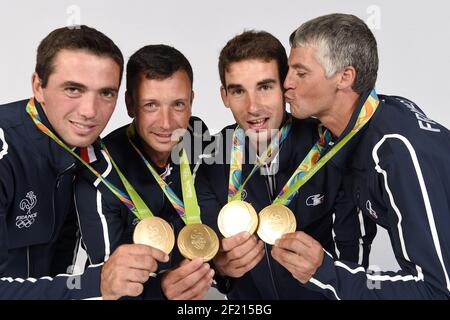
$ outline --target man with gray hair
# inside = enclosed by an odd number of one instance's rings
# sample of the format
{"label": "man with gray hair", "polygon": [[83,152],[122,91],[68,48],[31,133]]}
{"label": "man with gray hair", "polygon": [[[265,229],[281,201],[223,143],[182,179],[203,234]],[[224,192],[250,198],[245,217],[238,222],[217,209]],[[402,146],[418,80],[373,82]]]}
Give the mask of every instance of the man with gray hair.
{"label": "man with gray hair", "polygon": [[450,159],[450,131],[428,118],[418,106],[409,100],[398,96],[377,95],[374,88],[378,69],[377,43],[372,33],[364,22],[353,15],[341,14],[331,14],[308,21],[293,32],[290,38],[291,50],[289,60],[289,72],[284,84],[286,91],[285,96],[291,107],[292,114],[297,118],[317,117],[332,134],[334,138],[333,144],[318,163],[316,170],[326,163],[329,167],[345,173],[342,189],[363,212],[388,231],[394,252],[401,269],[397,272],[381,272],[374,275],[362,268],[348,262],[334,261],[316,240],[303,232],[290,233],[278,240],[272,252],[273,257],[287,269],[302,283],[335,299],[448,299],[450,295],[450,233],[450,170],[447,164]]}

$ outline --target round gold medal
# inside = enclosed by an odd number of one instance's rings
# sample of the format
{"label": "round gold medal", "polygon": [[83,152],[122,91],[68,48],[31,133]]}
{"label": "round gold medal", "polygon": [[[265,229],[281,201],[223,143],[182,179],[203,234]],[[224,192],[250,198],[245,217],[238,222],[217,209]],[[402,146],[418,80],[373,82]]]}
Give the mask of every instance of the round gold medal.
{"label": "round gold medal", "polygon": [[288,233],[294,232],[296,229],[296,219],[294,215],[291,210],[287,207],[283,205],[279,204],[273,204],[263,209],[259,214],[259,226],[257,232],[258,236],[266,243],[273,245],[277,239],[281,238],[283,234]]}
{"label": "round gold medal", "polygon": [[228,203],[221,209],[218,218],[218,227],[220,231],[224,237],[230,237],[241,232],[246,231],[252,234],[255,232],[258,226],[258,216],[256,211],[250,203],[244,201],[236,200]]}
{"label": "round gold medal", "polygon": [[219,240],[215,232],[209,226],[202,224],[189,224],[182,229],[178,235],[177,242],[180,253],[186,258],[192,260],[196,258],[202,258],[206,262],[212,259],[217,254],[219,247]]}
{"label": "round gold medal", "polygon": [[133,242],[136,244],[142,244],[150,246],[159,249],[167,254],[171,252],[174,246],[175,240],[174,232],[172,228],[166,221],[161,218],[157,217],[147,217],[139,222],[136,226],[133,235]]}

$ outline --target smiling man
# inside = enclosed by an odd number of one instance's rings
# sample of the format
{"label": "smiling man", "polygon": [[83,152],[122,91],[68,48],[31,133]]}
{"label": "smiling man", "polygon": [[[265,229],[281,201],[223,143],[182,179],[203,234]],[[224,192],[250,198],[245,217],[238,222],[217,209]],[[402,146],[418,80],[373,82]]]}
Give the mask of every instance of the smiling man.
{"label": "smiling man", "polygon": [[[167,184],[178,199],[184,199],[182,188],[179,150],[178,146],[183,145],[194,167],[201,150],[201,138],[206,131],[206,127],[200,119],[191,116],[194,96],[192,67],[184,55],[175,48],[165,45],[150,45],[142,48],[132,55],[127,65],[127,82],[126,103],[129,116],[133,118],[133,122],[112,132],[104,139],[105,147],[93,165],[109,181],[131,197],[134,192],[141,197],[147,208],[153,215],[166,221],[174,231],[176,237],[184,226],[184,221],[169,198],[161,188],[160,184]],[[139,221],[145,217],[139,211],[131,210],[102,183],[96,180],[87,169],[77,181],[76,192],[76,199],[83,238],[90,259],[94,264],[110,260],[110,254],[120,249],[119,245],[133,243],[133,234]],[[191,261],[182,257],[179,251],[176,247],[170,254],[170,261],[160,264],[153,278],[148,279],[148,273],[136,278],[130,276],[127,282],[139,286],[143,290],[142,299],[202,299],[211,285],[214,272],[200,257]],[[127,276],[127,270],[122,268],[123,261],[117,261],[115,271]],[[127,187],[125,179],[133,186],[134,191]],[[162,241],[168,240],[165,233]],[[123,177],[118,175],[119,169]],[[196,148],[196,142],[200,147]]]}
{"label": "smiling man", "polygon": [[[208,164],[201,164],[196,176],[196,183],[200,205],[206,222],[218,230],[217,220],[221,207],[237,199],[235,190],[241,189],[241,199],[253,205],[257,212],[272,204],[284,186],[319,138],[318,121],[292,119],[285,109],[283,84],[288,68],[285,49],[277,39],[267,32],[247,31],[231,39],[221,51],[219,59],[219,71],[222,84],[220,91],[225,106],[232,111],[236,123],[226,127],[218,134],[209,155],[203,155]],[[221,239],[220,251],[213,260],[219,289],[231,299],[324,299],[323,295],[307,290],[294,279],[291,274],[270,256],[271,245],[263,242],[255,235],[244,232]],[[295,227],[299,230],[308,230],[318,238],[322,245],[344,259],[365,265],[374,230],[369,223],[361,226],[355,207],[347,205],[337,193],[340,182],[340,175],[330,176],[323,170],[305,185],[289,205],[297,220]],[[234,211],[234,226],[247,218]],[[269,147],[272,151],[270,157],[263,156]],[[350,232],[356,232],[350,237],[344,237]],[[257,170],[250,174],[257,164]],[[241,183],[248,178],[246,185]],[[242,149],[240,154],[234,150]]]}
{"label": "smiling man", "polygon": [[[83,275],[66,275],[71,269],[78,244],[76,234],[77,228],[72,186],[75,173],[82,165],[78,158],[91,152],[87,147],[96,140],[105,127],[115,107],[123,69],[123,58],[119,49],[108,37],[96,30],[85,26],[73,29],[65,28],[54,30],[38,46],[35,72],[32,77],[33,98],[5,105],[0,107],[0,293],[0,299],[72,299],[100,297],[112,297],[100,289],[100,276],[105,269],[101,264],[90,266]],[[135,254],[141,259],[148,256],[148,248],[137,248]],[[104,278],[103,285],[110,285],[119,278],[113,276]],[[128,294],[128,287],[117,288],[116,297]],[[144,258],[151,273],[156,263]]]}
{"label": "smiling man", "polygon": [[450,299],[450,239],[448,230],[450,225],[450,194],[449,190],[450,172],[448,168],[450,135],[449,130],[428,117],[414,102],[399,96],[378,95],[375,90],[379,63],[377,43],[374,35],[364,21],[354,15],[337,13],[318,17],[306,22],[293,32],[290,37],[291,50],[289,60],[289,72],[284,85],[293,116],[300,118],[316,117],[334,134],[334,145],[324,152],[331,158],[327,165],[329,169],[345,173],[343,187],[344,191],[365,215],[387,230],[394,254],[400,267],[399,271],[385,271],[375,274],[349,262],[335,260],[312,234],[301,232],[290,233],[278,241],[272,252],[274,258],[307,287],[322,293],[333,299]]}

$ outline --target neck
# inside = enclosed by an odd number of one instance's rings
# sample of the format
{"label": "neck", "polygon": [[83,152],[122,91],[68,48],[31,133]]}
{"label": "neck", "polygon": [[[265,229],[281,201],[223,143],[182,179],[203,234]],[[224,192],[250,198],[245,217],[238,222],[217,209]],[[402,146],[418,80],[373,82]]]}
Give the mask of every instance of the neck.
{"label": "neck", "polygon": [[153,163],[160,168],[162,168],[166,167],[169,162],[171,152],[159,152],[155,150],[149,146],[144,142],[142,145],[146,155],[150,158]]}
{"label": "neck", "polygon": [[327,112],[322,115],[317,115],[322,124],[331,131],[334,136],[339,137],[343,132],[347,126],[356,108],[357,108],[360,95],[352,91],[353,92],[338,94],[334,104]]}

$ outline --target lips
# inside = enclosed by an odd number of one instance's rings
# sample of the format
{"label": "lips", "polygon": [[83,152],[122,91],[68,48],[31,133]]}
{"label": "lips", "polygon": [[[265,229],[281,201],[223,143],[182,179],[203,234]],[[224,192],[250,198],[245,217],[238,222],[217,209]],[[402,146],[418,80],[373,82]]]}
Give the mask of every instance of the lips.
{"label": "lips", "polygon": [[286,95],[284,96],[287,103],[288,102],[289,103],[295,99],[291,96],[289,95],[284,94]]}
{"label": "lips", "polygon": [[77,133],[81,135],[86,135],[92,133],[96,128],[97,126],[98,125],[85,123],[74,121],[69,120],[69,121],[76,132]]}
{"label": "lips", "polygon": [[152,133],[159,142],[165,143],[172,142],[172,138],[173,134],[171,133],[162,133],[152,132]]}
{"label": "lips", "polygon": [[269,118],[259,118],[261,119],[256,119],[247,121],[248,124],[250,129],[257,130],[266,129]]}

